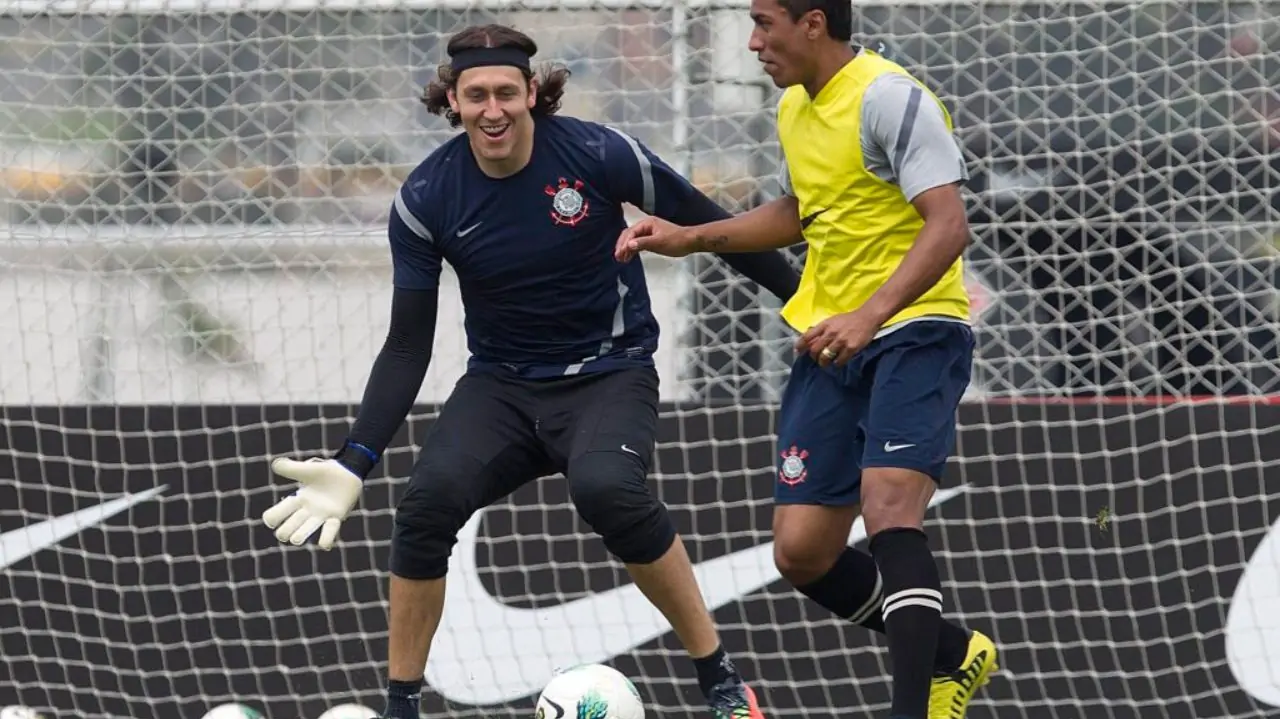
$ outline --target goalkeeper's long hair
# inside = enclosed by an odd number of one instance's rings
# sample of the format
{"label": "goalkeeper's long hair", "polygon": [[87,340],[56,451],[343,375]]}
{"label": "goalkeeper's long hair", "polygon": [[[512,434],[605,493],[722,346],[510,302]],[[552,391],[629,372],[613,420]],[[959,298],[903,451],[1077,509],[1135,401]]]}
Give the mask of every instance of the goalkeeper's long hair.
{"label": "goalkeeper's long hair", "polygon": [[[467,28],[454,35],[447,44],[446,52],[451,56],[468,49],[483,48],[512,48],[520,50],[531,57],[537,53],[538,47],[531,37],[513,28],[495,24]],[[559,110],[566,85],[571,73],[567,67],[557,63],[549,63],[536,70],[522,71],[527,80],[533,80],[536,71],[538,79],[535,104],[531,111],[532,115],[553,115]],[[457,78],[449,63],[438,65],[436,79],[427,86],[420,100],[431,113],[445,117],[453,128],[461,126],[461,117],[449,107],[448,92],[456,89]]]}

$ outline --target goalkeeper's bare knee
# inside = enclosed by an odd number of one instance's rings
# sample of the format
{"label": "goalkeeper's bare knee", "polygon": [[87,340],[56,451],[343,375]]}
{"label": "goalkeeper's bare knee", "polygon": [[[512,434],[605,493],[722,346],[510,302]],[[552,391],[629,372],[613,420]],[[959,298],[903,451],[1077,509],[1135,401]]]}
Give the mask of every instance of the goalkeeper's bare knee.
{"label": "goalkeeper's bare knee", "polygon": [[390,569],[393,574],[406,579],[424,580],[445,577],[448,561],[458,533],[478,507],[475,497],[478,485],[483,481],[483,463],[464,456],[453,455],[447,458],[425,457],[416,466],[403,496],[397,506],[392,534]]}
{"label": "goalkeeper's bare knee", "polygon": [[592,451],[583,454],[571,461],[566,474],[575,508],[584,521],[601,537],[607,549],[620,561],[627,564],[648,564],[658,560],[670,549],[676,538],[676,530],[666,507],[652,495],[645,483],[645,467],[634,456],[622,451]]}

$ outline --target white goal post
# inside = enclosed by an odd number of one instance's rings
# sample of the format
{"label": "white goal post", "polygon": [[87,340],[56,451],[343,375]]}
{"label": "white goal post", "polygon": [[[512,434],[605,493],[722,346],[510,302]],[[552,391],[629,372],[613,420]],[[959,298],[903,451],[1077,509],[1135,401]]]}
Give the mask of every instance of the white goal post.
{"label": "white goal post", "polygon": [[[453,32],[482,21],[516,24],[573,71],[563,111],[630,131],[728,208],[741,211],[775,196],[778,155],[771,114],[777,95],[745,48],[750,27],[745,0],[262,0],[0,0],[0,368],[0,707],[25,705],[47,716],[201,719],[212,708],[237,702],[272,719],[313,719],[348,702],[380,709],[386,646],[386,567],[392,513],[422,433],[466,364],[461,305],[448,273],[433,364],[416,406],[332,553],[279,545],[257,518],[286,488],[269,477],[269,458],[330,451],[346,432],[387,324],[390,290],[384,222],[392,194],[409,169],[453,131],[416,101]],[[1280,716],[1280,378],[1280,1],[1032,2],[856,1],[855,40],[878,45],[937,90],[953,114],[974,175],[966,192],[975,239],[966,259],[978,348],[954,460],[928,529],[944,578],[947,614],[998,639],[1004,668],[971,709],[970,719],[1110,719]],[[729,649],[759,689],[771,719],[880,715],[889,707],[884,641],[830,618],[777,579],[769,549],[776,407],[791,354],[776,300],[712,260],[645,261],[661,329],[662,427],[652,485],[676,516]],[[476,517],[454,554],[456,587],[422,705],[426,717],[530,717],[537,685],[568,662],[608,660],[635,680],[653,717],[702,716],[692,670],[674,638],[626,586],[625,573],[574,515],[562,481],[547,478]]]}

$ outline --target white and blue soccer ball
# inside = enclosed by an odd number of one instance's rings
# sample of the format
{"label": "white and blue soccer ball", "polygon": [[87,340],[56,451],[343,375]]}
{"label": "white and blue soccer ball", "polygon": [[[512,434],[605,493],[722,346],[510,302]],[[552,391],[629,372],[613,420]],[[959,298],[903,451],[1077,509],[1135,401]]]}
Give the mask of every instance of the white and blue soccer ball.
{"label": "white and blue soccer ball", "polygon": [[201,719],[264,719],[263,714],[249,706],[236,703],[230,703],[217,706],[212,709],[205,714]]}
{"label": "white and blue soccer ball", "polygon": [[645,714],[643,704],[635,686],[624,674],[610,667],[599,664],[588,664],[575,667],[559,673],[545,686],[537,701],[535,719],[644,719]]}
{"label": "white and blue soccer ball", "polygon": [[44,716],[35,710],[24,706],[16,705],[0,708],[0,719],[44,719]]}
{"label": "white and blue soccer ball", "polygon": [[359,704],[350,703],[332,707],[325,711],[318,719],[376,719],[378,712],[374,710]]}

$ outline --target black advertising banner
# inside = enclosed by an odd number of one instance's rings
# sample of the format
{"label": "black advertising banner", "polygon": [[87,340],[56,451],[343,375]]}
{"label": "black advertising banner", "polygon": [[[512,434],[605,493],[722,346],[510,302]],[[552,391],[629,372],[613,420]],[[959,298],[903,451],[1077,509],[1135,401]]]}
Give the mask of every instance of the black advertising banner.
{"label": "black advertising banner", "polygon": [[[271,456],[316,454],[341,440],[351,407],[6,408],[0,428],[0,706],[25,705],[51,717],[200,718],[217,705],[240,701],[271,719],[318,719],[332,707],[353,702],[380,709],[386,644],[386,570],[392,508],[414,456],[408,438],[431,420],[431,408],[420,408],[342,529],[338,550],[280,545],[258,518],[288,487],[268,473]],[[972,718],[1126,719],[1280,716],[1280,530],[1270,531],[1280,517],[1280,405],[1260,402],[1169,404],[966,404],[957,456],[930,515],[929,532],[943,572],[948,614],[997,638],[1003,667],[969,712]],[[436,642],[422,709],[429,717],[530,717],[536,692],[555,669],[583,661],[606,661],[634,678],[655,717],[704,717],[690,666],[674,638],[571,509],[563,481],[548,477],[477,516],[462,534],[452,560],[445,623]],[[674,510],[728,648],[754,682],[771,717],[879,716],[889,700],[883,643],[862,629],[837,623],[778,579],[768,545],[774,468],[773,408],[666,408],[654,486]]]}

